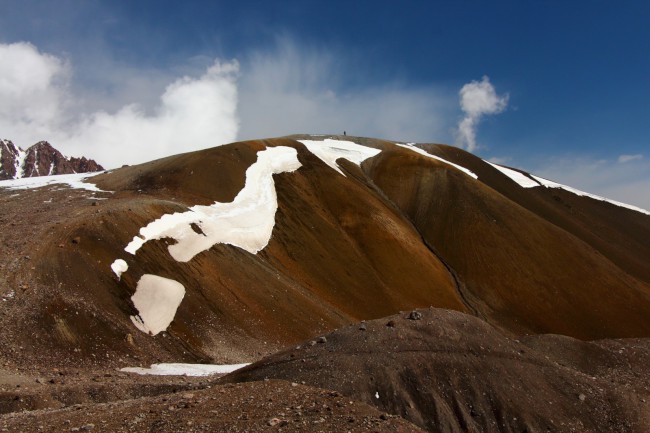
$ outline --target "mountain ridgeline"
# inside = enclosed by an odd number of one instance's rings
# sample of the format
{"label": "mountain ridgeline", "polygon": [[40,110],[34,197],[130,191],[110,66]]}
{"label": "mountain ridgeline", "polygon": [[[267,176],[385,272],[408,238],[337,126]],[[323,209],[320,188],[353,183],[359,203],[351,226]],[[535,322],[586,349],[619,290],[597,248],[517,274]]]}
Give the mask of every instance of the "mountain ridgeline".
{"label": "mountain ridgeline", "polygon": [[[4,336],[29,340],[33,347],[46,346],[51,353],[68,353],[71,340],[85,357],[97,349],[137,355],[140,359],[225,360],[265,353],[357,321],[384,317],[406,309],[434,306],[474,315],[509,335],[556,333],[582,339],[650,336],[650,266],[650,217],[644,213],[543,184],[526,189],[492,165],[463,150],[443,145],[409,145],[365,138],[294,136],[285,138],[242,142],[175,156],[102,174],[89,179],[107,193],[91,207],[87,200],[70,205],[63,224],[45,210],[29,227],[38,226],[44,232],[30,263],[19,263],[16,273],[6,277],[8,289],[32,280],[29,290],[16,289],[19,295],[34,298],[25,312],[17,301],[8,306],[30,323],[27,336],[19,329]],[[273,186],[260,196],[276,193],[277,205],[267,245],[253,253],[235,242],[218,242],[184,262],[169,255],[179,238],[167,231],[146,240],[136,253],[124,250],[146,226],[167,214],[198,212],[198,206],[233,202],[248,185],[246,179],[262,151],[278,146],[294,151],[298,168],[269,175]],[[141,332],[131,321],[141,313],[132,298],[144,274],[155,275],[181,284],[185,292],[163,333],[154,336]],[[210,237],[207,213],[186,227],[201,243]],[[118,274],[110,267],[119,258],[129,270]],[[214,230],[234,230],[232,221]],[[52,325],[64,330],[50,338]],[[54,196],[59,192],[42,189],[41,195]]]}
{"label": "mountain ridgeline", "polygon": [[[484,432],[563,431],[633,432],[650,430],[650,265],[650,216],[648,211],[597,197],[509,167],[492,164],[458,148],[437,144],[412,144],[357,137],[298,135],[234,143],[93,175],[64,176],[66,187],[50,176],[45,183],[0,180],[0,330],[0,362],[7,368],[48,372],[74,368],[89,379],[75,395],[62,385],[42,385],[40,401],[28,387],[7,389],[0,412],[17,412],[5,420],[6,429],[34,431],[46,417],[56,429],[69,429],[70,419],[120,423],[132,413],[163,411],[146,426],[167,420],[168,398],[133,400],[137,386],[113,385],[108,369],[163,362],[255,363],[221,379],[200,384],[206,402],[234,407],[231,390],[247,389],[247,419],[204,420],[249,431],[276,425],[295,431],[325,430],[378,431]],[[59,172],[58,156],[43,142],[23,153],[4,141],[2,174],[10,178]],[[306,427],[307,402],[341,397],[392,415],[371,415],[362,426],[356,409],[324,424]],[[85,411],[44,412],[35,418],[16,414],[24,409],[55,408],[90,401],[95,415],[81,416]],[[188,412],[171,418],[185,426],[201,417]],[[403,417],[412,427],[395,431],[392,417]],[[264,413],[270,401],[290,412]],[[253,420],[260,424],[249,430],[241,423]],[[94,404],[123,399],[113,407]]]}
{"label": "mountain ridgeline", "polygon": [[104,170],[102,166],[91,159],[71,157],[66,157],[49,143],[45,141],[41,141],[28,148],[24,151],[8,140],[0,139],[0,180],[64,174],[95,172]]}

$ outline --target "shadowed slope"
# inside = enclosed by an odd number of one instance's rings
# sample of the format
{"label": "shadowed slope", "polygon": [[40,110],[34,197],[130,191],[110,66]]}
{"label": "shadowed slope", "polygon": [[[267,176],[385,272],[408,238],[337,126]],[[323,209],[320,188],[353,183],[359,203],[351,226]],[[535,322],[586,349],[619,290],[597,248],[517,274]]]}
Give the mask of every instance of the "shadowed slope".
{"label": "shadowed slope", "polygon": [[364,169],[377,185],[409,218],[425,239],[456,272],[468,291],[468,299],[477,301],[475,306],[492,323],[517,332],[554,332],[584,338],[649,335],[650,287],[625,272],[584,241],[533,213],[486,185],[446,165],[401,149],[391,149],[364,163]]}
{"label": "shadowed slope", "polygon": [[[543,336],[530,337],[525,343],[507,338],[479,319],[457,312],[429,309],[408,316],[398,315],[344,328],[308,344],[276,354],[222,378],[221,383],[236,383],[268,379],[280,379],[336,390],[352,398],[375,406],[384,411],[401,416],[431,432],[566,432],[570,431],[629,432],[647,431],[650,427],[650,389],[648,385],[646,366],[650,352],[647,341],[620,340],[603,343],[586,343],[565,337]],[[577,359],[595,357],[587,369]]]}
{"label": "shadowed slope", "polygon": [[516,203],[586,242],[626,272],[650,284],[650,267],[647,262],[650,255],[650,216],[605,202],[577,195],[561,189],[541,187],[523,188],[477,157],[454,147],[441,145],[423,145],[431,152],[470,169],[476,173],[481,181]]}

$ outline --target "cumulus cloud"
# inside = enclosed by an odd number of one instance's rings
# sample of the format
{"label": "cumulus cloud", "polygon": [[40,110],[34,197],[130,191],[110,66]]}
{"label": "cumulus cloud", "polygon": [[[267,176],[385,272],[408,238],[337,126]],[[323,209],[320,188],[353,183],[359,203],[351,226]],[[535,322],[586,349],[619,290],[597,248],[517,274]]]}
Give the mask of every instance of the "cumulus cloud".
{"label": "cumulus cloud", "polygon": [[486,115],[491,115],[500,113],[507,107],[509,95],[507,94],[501,96],[497,95],[495,88],[490,82],[488,77],[484,76],[481,82],[474,80],[464,85],[459,92],[461,109],[465,114],[464,118],[459,122],[456,133],[457,144],[471,152],[475,151],[478,147],[476,139],[476,133],[479,122]]}
{"label": "cumulus cloud", "polygon": [[71,70],[70,63],[53,55],[39,52],[37,48],[28,43],[0,44],[0,58],[4,59],[0,73],[0,133],[24,148],[42,139],[46,139],[67,154],[89,156],[109,167],[142,162],[172,154],[195,150],[234,141],[238,130],[237,107],[237,77],[239,66],[236,61],[222,63],[217,60],[198,76],[185,76],[175,79],[167,86],[154,107],[148,110],[136,101],[111,112],[99,110],[85,115],[76,114],[74,108],[84,97],[75,97],[70,90]]}
{"label": "cumulus cloud", "polygon": [[109,165],[116,165],[128,158],[129,163],[139,163],[173,154],[206,148],[234,141],[236,137],[238,126],[236,115],[237,94],[236,77],[238,66],[236,62],[226,63],[215,62],[200,77],[182,77],[170,84],[160,98],[160,103],[151,115],[147,114],[142,107],[136,104],[127,105],[115,113],[97,112],[83,119],[71,132],[57,131],[56,140],[83,153],[92,150],[92,154],[101,153],[100,161],[105,161]]}
{"label": "cumulus cloud", "polygon": [[339,133],[414,141],[437,141],[449,131],[446,119],[452,118],[453,96],[433,86],[412,87],[396,82],[378,85],[344,86],[341,77],[347,78],[354,62],[339,53],[302,47],[289,38],[280,37],[269,50],[244,53],[239,62],[200,61],[208,67],[198,68],[191,58],[188,65],[177,65],[174,70],[186,70],[185,77],[175,77],[168,71],[140,69],[99,57],[90,77],[74,77],[74,62],[42,52],[29,43],[0,44],[0,56],[7,66],[0,70],[0,134],[24,148],[42,139],[49,141],[66,154],[88,156],[109,167],[143,162],[168,155],[210,147],[240,139],[249,139],[300,133]]}
{"label": "cumulus cloud", "polygon": [[632,161],[644,159],[642,154],[637,154],[631,155],[623,154],[618,157],[618,162],[621,163],[626,163]]}
{"label": "cumulus cloud", "polygon": [[67,86],[70,75],[70,67],[67,61],[51,55],[41,53],[30,43],[15,43],[13,44],[0,44],[0,57],[2,64],[0,72],[0,129],[2,133],[15,140],[21,141],[30,137],[45,137],[51,134],[53,130],[65,120],[66,107],[69,103],[67,96]]}
{"label": "cumulus cloud", "polygon": [[290,40],[280,38],[272,50],[254,52],[242,60],[242,71],[239,83],[240,95],[239,113],[241,121],[240,138],[244,139],[300,133],[342,133],[345,129],[349,135],[369,136],[391,139],[415,141],[434,141],[443,135],[448,128],[444,121],[452,113],[447,113],[451,100],[441,90],[431,87],[408,87],[395,83],[357,88],[346,88],[340,84],[339,77],[352,67],[347,59],[332,52],[300,47]]}

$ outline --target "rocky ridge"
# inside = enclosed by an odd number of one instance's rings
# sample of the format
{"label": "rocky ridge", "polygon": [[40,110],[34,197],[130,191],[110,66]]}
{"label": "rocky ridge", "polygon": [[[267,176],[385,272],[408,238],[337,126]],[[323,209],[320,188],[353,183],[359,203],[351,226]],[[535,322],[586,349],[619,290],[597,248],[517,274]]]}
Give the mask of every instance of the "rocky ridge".
{"label": "rocky ridge", "polygon": [[0,139],[0,180],[5,180],[30,177],[103,171],[105,169],[95,161],[84,157],[66,157],[46,141],[41,141],[24,150],[18,147],[10,140]]}

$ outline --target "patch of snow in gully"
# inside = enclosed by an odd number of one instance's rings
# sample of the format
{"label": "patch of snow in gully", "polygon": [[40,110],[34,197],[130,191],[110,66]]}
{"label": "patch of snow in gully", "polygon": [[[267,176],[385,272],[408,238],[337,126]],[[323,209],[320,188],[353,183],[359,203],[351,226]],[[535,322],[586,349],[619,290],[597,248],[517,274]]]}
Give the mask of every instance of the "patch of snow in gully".
{"label": "patch of snow in gully", "polygon": [[74,189],[80,189],[97,192],[110,192],[108,191],[103,191],[93,184],[84,182],[84,179],[101,174],[101,172],[92,172],[90,173],[84,173],[60,175],[29,177],[25,177],[17,179],[0,181],[0,188],[5,188],[15,190],[32,189],[50,185],[61,184],[67,185]]}
{"label": "patch of snow in gully", "polygon": [[[301,166],[294,148],[281,146],[269,148],[259,152],[257,161],[247,169],[245,186],[230,204],[217,202],[208,206],[197,205],[182,213],[167,214],[140,229],[140,236],[135,236],[124,250],[134,255],[146,241],[170,237],[178,242],[168,247],[169,254],[178,262],[187,262],[200,252],[205,251],[219,242],[239,247],[253,254],[257,253],[268,244],[275,224],[275,214],[277,210],[277,199],[274,181],[272,175],[284,172],[293,172]],[[193,229],[193,225],[197,226],[202,233],[198,233]]]}
{"label": "patch of snow in gully", "polygon": [[550,188],[557,188],[565,190],[573,193],[580,196],[585,196],[597,200],[606,202],[614,205],[632,210],[648,215],[650,215],[650,211],[631,205],[609,199],[596,195],[579,190],[575,188],[564,185],[533,175],[531,175],[532,177],[545,187]]}
{"label": "patch of snow in gully", "polygon": [[484,161],[486,162],[499,171],[524,188],[530,188],[540,186],[540,183],[515,170],[510,169],[490,162],[488,161]]}
{"label": "patch of snow in gully", "polygon": [[359,166],[363,161],[380,153],[381,150],[372,148],[354,143],[355,142],[330,139],[325,139],[324,141],[304,140],[297,140],[307,147],[308,150],[328,165],[340,173],[345,176],[336,162],[337,159],[342,158],[346,159]]}
{"label": "patch of snow in gully", "polygon": [[173,363],[162,363],[158,364],[152,364],[150,368],[134,367],[128,367],[120,369],[120,371],[145,375],[172,375],[195,376],[206,376],[216,374],[227,374],[249,365],[248,363],[227,365],[195,364]]}
{"label": "patch of snow in gully", "polygon": [[16,165],[16,179],[22,178],[23,174],[23,170],[24,162],[26,158],[27,154],[26,152],[19,148],[17,148],[18,150],[18,155],[15,161]]}
{"label": "patch of snow in gully", "polygon": [[397,146],[402,147],[408,149],[425,156],[442,162],[446,164],[450,165],[461,171],[474,179],[478,179],[478,176],[470,170],[466,168],[448,161],[435,155],[431,154],[420,148],[416,147],[413,143],[409,143],[405,144],[396,143]]}
{"label": "patch of snow in gully", "polygon": [[173,320],[177,310],[185,294],[185,289],[183,285],[176,281],[151,274],[144,274],[138,282],[135,293],[131,298],[139,314],[135,316],[130,317],[135,326],[143,332],[155,335],[167,329]]}
{"label": "patch of snow in gully", "polygon": [[120,279],[122,274],[128,270],[128,264],[122,259],[116,259],[111,266],[111,268],[116,275],[117,275],[118,279]]}

